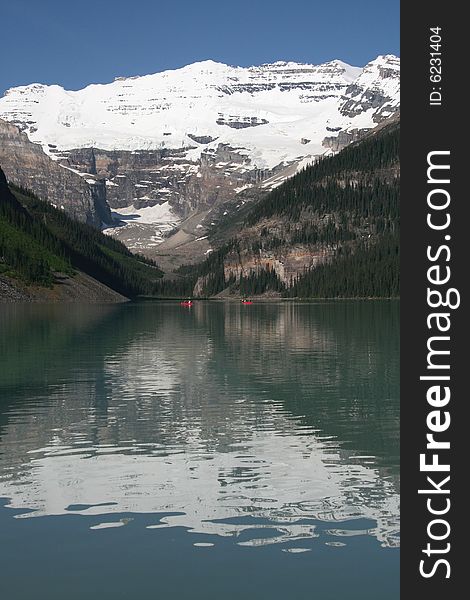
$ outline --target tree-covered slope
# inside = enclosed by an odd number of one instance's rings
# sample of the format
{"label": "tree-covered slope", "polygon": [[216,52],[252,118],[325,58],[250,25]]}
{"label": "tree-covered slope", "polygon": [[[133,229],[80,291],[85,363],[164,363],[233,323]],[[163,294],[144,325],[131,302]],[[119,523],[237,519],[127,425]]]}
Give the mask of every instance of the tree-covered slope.
{"label": "tree-covered slope", "polygon": [[0,272],[14,279],[21,279],[24,283],[45,286],[50,286],[54,284],[58,272],[72,277],[78,269],[114,290],[129,297],[153,293],[156,281],[161,277],[162,273],[154,264],[140,256],[133,254],[121,243],[105,235],[88,225],[74,221],[62,211],[55,208],[50,204],[42,201],[29,192],[8,185],[0,168]]}

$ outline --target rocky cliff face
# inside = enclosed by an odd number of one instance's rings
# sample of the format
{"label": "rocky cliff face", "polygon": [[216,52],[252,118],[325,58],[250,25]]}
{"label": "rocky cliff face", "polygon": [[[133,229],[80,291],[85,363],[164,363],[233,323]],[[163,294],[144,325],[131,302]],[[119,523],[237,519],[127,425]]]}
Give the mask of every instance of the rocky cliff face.
{"label": "rocky cliff face", "polygon": [[[254,273],[258,274],[263,270],[274,271],[281,281],[288,287],[294,279],[306,271],[331,261],[335,253],[335,247],[315,247],[299,244],[291,247],[281,247],[274,251],[261,250],[256,253],[248,249],[243,249],[239,252],[230,252],[224,259],[224,275],[226,282],[232,278],[235,284],[239,282],[241,276],[248,277]],[[193,292],[193,297],[206,297],[206,284],[210,276],[201,276],[196,282]]]}
{"label": "rocky cliff face", "polygon": [[239,281],[241,275],[247,276],[253,272],[258,272],[262,269],[274,270],[284,284],[288,285],[291,279],[294,278],[304,271],[324,263],[328,261],[333,255],[335,251],[331,248],[313,248],[306,245],[298,245],[287,248],[283,248],[276,251],[260,251],[256,254],[246,250],[240,253],[230,253],[224,261],[224,269],[227,280],[231,274],[235,276],[235,280]]}
{"label": "rocky cliff face", "polygon": [[61,151],[60,164],[71,167],[86,176],[90,174],[98,178],[106,180],[106,197],[111,207],[117,209],[132,205],[137,209],[169,202],[177,216],[184,219],[195,210],[202,211],[212,208],[219,199],[227,200],[235,196],[240,188],[257,184],[272,176],[278,169],[258,169],[252,165],[250,158],[241,154],[239,148],[234,148],[227,144],[219,144],[214,148],[206,149],[194,160],[187,159],[186,153],[195,148],[127,151],[123,150],[107,150],[88,148]]}
{"label": "rocky cliff face", "polygon": [[17,127],[0,119],[0,165],[5,173],[8,180],[16,185],[29,189],[42,199],[47,200],[56,206],[64,210],[75,219],[86,222],[97,227],[101,227],[102,223],[113,223],[109,207],[106,201],[106,192],[105,181],[89,176],[85,179],[78,174],[60,165],[44,153],[40,145],[30,142],[26,134],[20,132]]}

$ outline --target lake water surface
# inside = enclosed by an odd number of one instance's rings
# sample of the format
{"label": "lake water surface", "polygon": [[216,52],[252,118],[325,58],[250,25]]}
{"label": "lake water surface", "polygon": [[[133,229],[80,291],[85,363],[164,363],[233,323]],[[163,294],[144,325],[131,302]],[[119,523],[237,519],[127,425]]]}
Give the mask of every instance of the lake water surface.
{"label": "lake water surface", "polygon": [[116,306],[46,306],[20,305],[0,307],[0,565],[2,598],[17,600],[134,600],[239,599],[398,600],[399,591],[399,302],[346,302],[238,304],[206,302],[187,309],[175,303],[132,303]]}

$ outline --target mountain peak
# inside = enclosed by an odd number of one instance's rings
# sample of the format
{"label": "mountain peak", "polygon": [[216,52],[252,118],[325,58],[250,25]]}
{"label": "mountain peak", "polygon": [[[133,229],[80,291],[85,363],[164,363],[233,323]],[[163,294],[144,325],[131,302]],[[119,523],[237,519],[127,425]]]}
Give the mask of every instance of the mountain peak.
{"label": "mountain peak", "polygon": [[215,61],[211,59],[204,59],[206,60],[197,61],[193,63],[188,64],[178,69],[174,69],[174,71],[185,70],[189,69],[190,70],[196,70],[194,71],[203,70],[221,70],[219,69],[225,70],[231,68],[236,68],[221,62]]}
{"label": "mountain peak", "polygon": [[392,54],[387,54],[383,55],[380,55],[368,63],[364,68],[365,69],[371,66],[379,66],[386,65],[387,67],[391,67],[399,69],[400,65],[400,58]]}

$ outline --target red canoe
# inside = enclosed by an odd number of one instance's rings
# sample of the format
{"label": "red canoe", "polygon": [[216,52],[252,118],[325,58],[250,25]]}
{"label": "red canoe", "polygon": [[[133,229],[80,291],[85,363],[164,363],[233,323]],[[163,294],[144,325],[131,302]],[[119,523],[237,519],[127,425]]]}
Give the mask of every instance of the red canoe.
{"label": "red canoe", "polygon": [[193,302],[191,301],[184,301],[180,302],[181,307],[182,306],[184,306],[188,307],[193,306]]}

